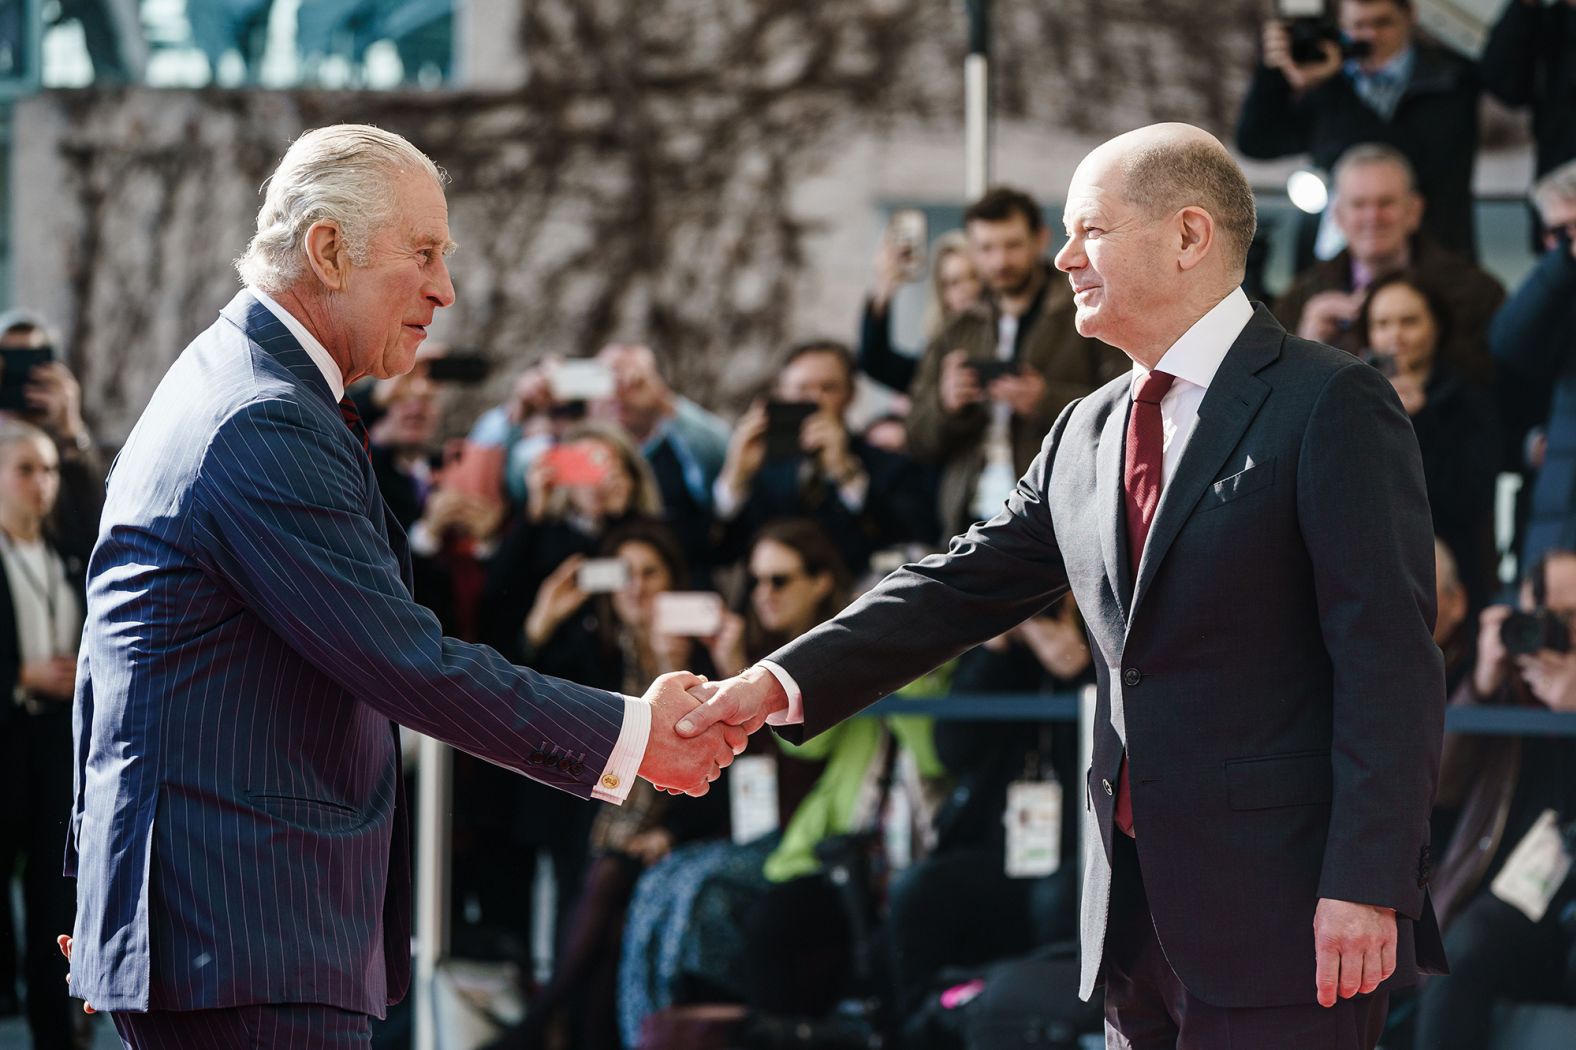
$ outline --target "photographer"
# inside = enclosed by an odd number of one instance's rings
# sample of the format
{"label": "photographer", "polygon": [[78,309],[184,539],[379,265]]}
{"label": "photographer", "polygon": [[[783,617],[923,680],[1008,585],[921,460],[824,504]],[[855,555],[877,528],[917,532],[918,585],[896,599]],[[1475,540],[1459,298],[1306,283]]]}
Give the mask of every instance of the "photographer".
{"label": "photographer", "polygon": [[[1533,999],[1561,997],[1571,939],[1559,924],[1563,906],[1572,896],[1571,880],[1547,885],[1547,895],[1536,901],[1517,891],[1527,880],[1525,841],[1535,845],[1545,813],[1554,811],[1553,827],[1564,830],[1576,816],[1576,742],[1566,738],[1447,734],[1439,784],[1438,807],[1455,818],[1455,827],[1433,881],[1433,901],[1443,926],[1451,974],[1429,980],[1419,999],[1417,1045],[1432,1050],[1477,1050],[1490,1044],[1493,1009],[1499,998]],[[1455,705],[1507,704],[1576,711],[1576,658],[1572,620],[1576,613],[1576,552],[1554,551],[1532,566],[1523,585],[1519,613],[1507,606],[1490,606],[1481,617],[1476,670],[1456,690],[1451,701]]]}
{"label": "photographer", "polygon": [[[904,278],[909,259],[904,246],[889,229],[882,239],[876,262],[876,279],[863,311],[857,359],[861,371],[890,388],[906,395],[912,384],[919,366],[917,358],[892,346],[890,304]],[[931,249],[929,295],[924,314],[924,336],[927,341],[934,339],[951,320],[978,304],[982,290],[980,275],[970,255],[967,239],[961,231],[951,230],[937,238]]]}
{"label": "photographer", "polygon": [[50,361],[32,368],[22,389],[24,404],[20,410],[3,410],[44,430],[54,442],[59,460],[60,488],[50,525],[55,535],[70,548],[90,550],[97,537],[99,518],[102,509],[105,469],[93,437],[81,413],[81,388],[75,376],[57,357],[59,344],[42,318],[31,311],[15,310],[0,314],[0,354],[14,350],[50,350]]}
{"label": "photographer", "polygon": [[1474,65],[1456,54],[1416,40],[1416,14],[1411,0],[1338,0],[1336,24],[1340,33],[1294,40],[1293,32],[1304,27],[1273,19],[1264,26],[1262,63],[1254,75],[1239,118],[1236,143],[1244,155],[1262,160],[1309,152],[1315,165],[1329,171],[1348,148],[1362,142],[1384,142],[1396,147],[1413,163],[1426,204],[1422,227],[1442,244],[1473,257],[1477,253],[1470,184],[1477,146],[1479,83]]}
{"label": "photographer", "polygon": [[1495,359],[1552,393],[1543,439],[1528,452],[1537,472],[1521,562],[1529,565],[1550,549],[1576,549],[1576,356],[1570,352],[1576,344],[1576,179],[1576,161],[1570,161],[1536,182],[1531,195],[1547,231],[1543,258],[1497,313],[1490,327],[1490,350]]}
{"label": "photographer", "polygon": [[[932,494],[920,469],[909,458],[873,447],[848,429],[847,414],[854,395],[855,367],[851,353],[840,343],[823,340],[801,344],[789,351],[774,388],[774,402],[758,402],[740,418],[714,491],[716,515],[723,526],[719,552],[724,560],[744,553],[750,537],[770,522],[784,518],[808,518],[821,527],[836,546],[842,562],[858,575],[866,572],[873,551],[910,541],[933,542],[935,537]],[[799,419],[778,417],[778,451],[793,454],[772,456],[773,412],[801,405]]]}
{"label": "photographer", "polygon": [[986,303],[957,315],[927,347],[914,383],[908,430],[911,453],[916,461],[940,467],[938,505],[941,540],[963,532],[971,523],[994,515],[1036,454],[1061,409],[1125,369],[1124,355],[1076,333],[1071,285],[1045,259],[1049,238],[1038,203],[1020,191],[998,186],[968,207],[964,215],[965,232],[977,267],[989,293]]}

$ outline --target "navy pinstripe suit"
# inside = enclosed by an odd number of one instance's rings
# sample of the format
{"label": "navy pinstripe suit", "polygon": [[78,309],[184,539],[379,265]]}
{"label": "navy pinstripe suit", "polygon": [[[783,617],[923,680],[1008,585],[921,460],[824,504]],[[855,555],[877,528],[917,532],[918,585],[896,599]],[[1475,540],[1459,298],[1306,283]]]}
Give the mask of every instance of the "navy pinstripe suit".
{"label": "navy pinstripe suit", "polygon": [[443,638],[436,618],[411,600],[405,537],[385,512],[369,460],[346,428],[323,375],[278,320],[244,291],[179,357],[153,397],[112,470],[100,537],[92,558],[75,715],[76,783],[66,868],[79,879],[73,966],[73,993],[109,1011],[188,1010],[265,1003],[318,1003],[381,1017],[409,984],[410,848],[394,720],[585,798],[619,738],[624,699],[512,666],[490,649]]}

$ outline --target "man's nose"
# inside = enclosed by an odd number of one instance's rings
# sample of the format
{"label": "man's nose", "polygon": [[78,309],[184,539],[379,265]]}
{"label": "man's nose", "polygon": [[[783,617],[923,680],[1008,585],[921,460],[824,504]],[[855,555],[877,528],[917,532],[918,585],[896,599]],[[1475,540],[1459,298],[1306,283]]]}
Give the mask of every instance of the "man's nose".
{"label": "man's nose", "polygon": [[1082,252],[1077,246],[1076,240],[1070,238],[1055,255],[1053,262],[1057,269],[1069,273],[1074,269],[1081,267]]}
{"label": "man's nose", "polygon": [[438,261],[437,274],[426,291],[427,298],[431,300],[440,308],[445,308],[453,304],[456,297],[450,273],[445,259],[440,256]]}

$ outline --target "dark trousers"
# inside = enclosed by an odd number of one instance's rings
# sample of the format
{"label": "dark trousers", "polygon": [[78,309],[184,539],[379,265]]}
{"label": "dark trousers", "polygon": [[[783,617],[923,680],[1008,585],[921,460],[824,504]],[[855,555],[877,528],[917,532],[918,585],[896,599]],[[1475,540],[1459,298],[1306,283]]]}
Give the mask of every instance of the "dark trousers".
{"label": "dark trousers", "polygon": [[36,716],[16,709],[0,732],[0,860],[0,907],[10,910],[10,877],[20,859],[24,913],[20,928],[28,1022],[35,1050],[69,1050],[77,1046],[74,1028],[80,1009],[69,997],[66,982],[67,964],[57,948],[56,937],[72,931],[75,913],[75,883],[61,874],[72,796],[72,742],[70,705],[63,703]]}
{"label": "dark trousers", "polygon": [[1309,1004],[1266,1008],[1224,1008],[1202,1002],[1188,992],[1169,965],[1157,937],[1144,890],[1135,844],[1118,832],[1113,853],[1113,877],[1105,956],[1106,1045],[1112,1050],[1373,1050],[1383,1026],[1389,994],[1383,990],[1339,1002],[1331,1008],[1320,1007],[1313,999],[1314,989],[1309,987]]}
{"label": "dark trousers", "polygon": [[371,1047],[370,1018],[364,1014],[316,1004],[272,1004],[210,1010],[112,1014],[112,1019],[126,1050],[336,1050]]}
{"label": "dark trousers", "polygon": [[1470,901],[1448,927],[1445,943],[1452,974],[1428,978],[1419,997],[1416,1046],[1430,1050],[1480,1050],[1490,1043],[1494,1006],[1501,998],[1530,1000],[1559,998],[1570,940],[1559,928],[1559,902],[1536,924],[1523,913],[1485,891]]}

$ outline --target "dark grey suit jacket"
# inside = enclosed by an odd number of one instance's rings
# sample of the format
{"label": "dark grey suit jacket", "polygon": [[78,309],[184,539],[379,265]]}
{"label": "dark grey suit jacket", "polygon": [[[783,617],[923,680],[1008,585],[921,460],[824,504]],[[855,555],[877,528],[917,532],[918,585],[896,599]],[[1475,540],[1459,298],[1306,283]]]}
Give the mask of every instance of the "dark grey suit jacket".
{"label": "dark grey suit jacket", "polygon": [[1135,581],[1127,562],[1120,482],[1130,383],[1126,374],[1065,409],[1001,515],[953,540],[949,552],[901,569],[835,619],[772,655],[803,690],[805,722],[788,735],[814,735],[940,663],[1020,622],[1071,589],[1087,621],[1099,691],[1086,828],[1081,995],[1089,996],[1099,975],[1111,891],[1112,797],[1124,747],[1130,752],[1137,845],[1157,931],[1173,969],[1193,995],[1218,1006],[1251,1007],[1312,1002],[1315,996],[1314,909],[1322,897],[1393,907],[1400,916],[1397,985],[1444,966],[1427,890],[1429,826],[1443,730],[1444,690],[1441,654],[1430,637],[1435,603],[1432,534],[1418,447],[1399,400],[1381,374],[1345,353],[1288,335],[1262,305],[1223,361],[1200,407],[1198,424],[1160,504]]}

